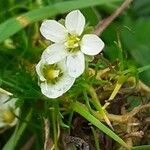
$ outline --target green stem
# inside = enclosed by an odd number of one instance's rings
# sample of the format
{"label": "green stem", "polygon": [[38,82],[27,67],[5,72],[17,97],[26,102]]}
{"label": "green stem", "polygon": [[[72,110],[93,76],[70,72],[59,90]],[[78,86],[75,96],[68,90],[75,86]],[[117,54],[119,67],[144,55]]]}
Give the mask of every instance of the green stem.
{"label": "green stem", "polygon": [[150,145],[142,145],[140,146],[136,146],[130,149],[133,150],[150,150]]}
{"label": "green stem", "polygon": [[99,142],[97,137],[95,129],[92,127],[91,128],[92,132],[94,137],[95,145],[96,150],[100,150]]}
{"label": "green stem", "polygon": [[92,98],[92,102],[96,109],[99,110],[100,113],[103,113],[103,110],[98,98],[94,88],[92,86],[86,85],[86,88],[89,93],[90,94]]}
{"label": "green stem", "polygon": [[[141,73],[145,71],[150,70],[150,65],[147,65],[143,67],[140,67],[137,69],[139,74],[140,73]],[[126,70],[125,70],[121,73],[125,74],[129,74],[128,73],[132,72],[132,69],[128,69]]]}
{"label": "green stem", "polygon": [[90,112],[92,113],[92,110],[90,105],[88,95],[87,97],[87,92],[85,90],[83,93],[86,104],[87,107]]}
{"label": "green stem", "polygon": [[147,70],[150,70],[150,65],[146,65],[146,66],[138,68],[138,72],[141,73]]}
{"label": "green stem", "polygon": [[58,127],[57,122],[57,116],[58,118],[57,114],[58,116],[57,111],[57,107],[58,107],[56,103],[56,102],[53,103],[52,116],[52,120],[53,132],[54,140],[54,144],[55,150],[58,150],[58,144],[57,146],[58,141],[57,134],[58,133],[57,128]]}

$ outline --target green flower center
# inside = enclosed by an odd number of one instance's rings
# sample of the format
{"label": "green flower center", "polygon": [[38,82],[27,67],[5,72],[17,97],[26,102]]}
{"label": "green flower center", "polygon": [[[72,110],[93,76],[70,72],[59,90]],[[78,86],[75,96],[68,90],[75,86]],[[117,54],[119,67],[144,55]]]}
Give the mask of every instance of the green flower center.
{"label": "green flower center", "polygon": [[55,84],[62,75],[61,69],[57,67],[59,66],[55,65],[45,65],[43,68],[43,72],[44,76],[47,81],[47,82]]}
{"label": "green flower center", "polygon": [[73,35],[69,34],[67,38],[67,42],[66,40],[65,45],[67,47],[69,51],[74,52],[79,50],[80,44],[80,39],[77,35]]}
{"label": "green flower center", "polygon": [[56,78],[58,78],[60,70],[49,69],[49,71],[48,69],[46,73],[48,73],[46,75],[47,79],[52,80]]}
{"label": "green flower center", "polygon": [[2,113],[2,117],[4,122],[9,124],[12,123],[15,118],[15,115],[11,112],[13,111],[7,110],[9,111],[5,111]]}

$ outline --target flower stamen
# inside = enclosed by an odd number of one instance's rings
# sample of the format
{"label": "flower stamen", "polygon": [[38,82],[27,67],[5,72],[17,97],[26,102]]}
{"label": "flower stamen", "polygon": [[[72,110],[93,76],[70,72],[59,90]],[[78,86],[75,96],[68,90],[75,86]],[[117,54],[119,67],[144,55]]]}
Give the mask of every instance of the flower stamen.
{"label": "flower stamen", "polygon": [[74,35],[68,35],[67,40],[65,43],[65,45],[67,48],[72,50],[73,49],[77,49],[80,45],[79,41],[80,43],[80,38],[78,36]]}
{"label": "flower stamen", "polygon": [[44,66],[43,70],[44,76],[47,81],[47,82],[52,83],[54,84],[62,75],[60,68],[59,69],[57,65],[47,65],[45,66]]}

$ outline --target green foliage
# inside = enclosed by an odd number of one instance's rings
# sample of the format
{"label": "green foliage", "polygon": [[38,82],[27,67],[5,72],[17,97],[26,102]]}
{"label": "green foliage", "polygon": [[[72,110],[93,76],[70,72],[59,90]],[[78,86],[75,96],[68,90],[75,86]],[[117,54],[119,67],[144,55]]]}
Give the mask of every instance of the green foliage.
{"label": "green foliage", "polygon": [[[122,109],[128,105],[126,111],[130,112],[136,107],[143,103],[149,102],[149,96],[142,95],[133,91],[139,78],[143,80],[148,85],[150,85],[150,61],[149,57],[150,51],[150,23],[149,16],[150,0],[134,1],[129,10],[124,13],[109,26],[103,33],[101,37],[105,41],[104,55],[98,55],[93,61],[93,57],[86,56],[86,70],[84,74],[77,79],[73,87],[61,97],[55,100],[49,99],[42,94],[38,84],[38,79],[35,70],[35,64],[39,61],[42,51],[50,44],[41,37],[39,30],[42,20],[49,18],[59,20],[64,17],[66,13],[74,9],[81,9],[87,20],[87,26],[84,33],[90,33],[94,30],[94,26],[101,20],[112,13],[123,0],[35,0],[37,1],[29,0],[25,1],[11,0],[3,0],[0,4],[0,86],[13,94],[13,97],[18,97],[17,107],[21,108],[21,113],[18,117],[19,122],[16,127],[0,135],[0,140],[3,139],[2,145],[4,150],[15,149],[20,149],[28,140],[30,136],[35,135],[36,139],[31,149],[42,149],[45,141],[45,127],[44,120],[48,118],[50,125],[48,129],[50,132],[49,139],[53,148],[57,150],[60,145],[64,142],[62,137],[63,133],[72,134],[77,121],[79,128],[83,128],[80,125],[80,119],[78,123],[78,117],[82,116],[81,122],[88,121],[87,126],[90,127],[91,141],[95,140],[95,144],[98,150],[102,139],[97,138],[97,129],[104,137],[107,141],[106,134],[116,142],[113,148],[115,149],[120,145],[127,148],[129,147],[123,139],[124,137],[116,130],[109,129],[115,124],[114,127],[119,126],[123,129],[122,133],[126,134],[125,123],[111,123],[108,116],[108,112],[113,111],[117,108]],[[146,142],[141,146],[134,146],[130,149],[137,150],[148,150],[150,147]],[[105,110],[103,106],[106,102],[110,102],[110,108]],[[135,80],[132,86],[128,82],[129,77],[133,77]],[[114,97],[112,101],[108,101],[114,90],[115,92]],[[88,73],[88,66],[93,71],[91,76]],[[97,78],[97,74],[101,71],[104,71],[102,75]],[[119,84],[120,89],[115,90],[116,84]],[[111,108],[116,102],[115,109]],[[123,81],[119,82],[123,76]],[[121,115],[120,111],[117,115]],[[147,101],[143,100],[148,99]]]}
{"label": "green foliage", "polygon": [[52,17],[58,14],[67,12],[68,11],[74,9],[79,9],[83,8],[97,5],[101,5],[106,4],[112,2],[121,1],[119,0],[111,0],[108,2],[109,1],[100,0],[102,1],[96,0],[80,0],[76,1],[69,1],[65,2],[57,3],[53,5],[48,6],[37,9],[38,10],[33,10],[21,15],[21,16],[13,18],[11,18],[5,22],[0,25],[0,31],[1,35],[0,39],[0,43],[20,30],[27,25],[40,20],[50,17]]}
{"label": "green foliage", "polygon": [[[150,52],[150,45],[149,41],[150,37],[150,27],[149,29],[150,23],[150,19],[149,21],[145,19],[140,19],[138,20],[133,22],[132,20],[126,20],[125,25],[130,28],[130,31],[126,29],[122,32],[123,43],[124,43],[125,48],[129,53],[138,65],[139,66],[145,66],[150,64],[149,54]],[[150,70],[146,70],[148,71],[142,73],[141,75],[142,79],[146,82],[146,84],[150,85],[149,79],[150,75]]]}
{"label": "green foliage", "polygon": [[102,131],[108,135],[112,138],[117,142],[121,144],[123,146],[127,148],[128,148],[127,144],[119,137],[112,131],[104,125],[97,119],[88,112],[84,107],[85,106],[81,106],[83,105],[81,104],[77,102],[78,103],[74,103],[73,106],[75,112],[77,112],[85,118],[94,125]]}

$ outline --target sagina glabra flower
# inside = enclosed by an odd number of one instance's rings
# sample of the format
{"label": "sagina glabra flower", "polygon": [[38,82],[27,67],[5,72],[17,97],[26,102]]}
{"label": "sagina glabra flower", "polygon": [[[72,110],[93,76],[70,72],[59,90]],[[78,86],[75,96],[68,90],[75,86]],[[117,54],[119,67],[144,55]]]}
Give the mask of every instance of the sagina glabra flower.
{"label": "sagina glabra flower", "polygon": [[36,71],[39,77],[39,84],[41,88],[41,92],[46,96],[49,98],[56,98],[62,95],[67,91],[70,89],[73,84],[76,78],[69,76],[68,71],[66,67],[65,60],[60,60],[62,61],[53,64],[49,64],[43,59],[41,59],[39,63],[36,66]]}
{"label": "sagina glabra flower", "polygon": [[82,35],[83,32],[85,27],[85,18],[82,13],[78,10],[74,10],[67,15],[65,19],[65,26],[54,20],[47,20],[42,23],[40,30],[42,35],[47,39],[55,43],[46,48],[47,49],[43,52],[42,57],[43,58],[50,64],[56,63],[57,62],[65,58],[66,58],[66,62],[69,73],[72,77],[77,77],[81,75],[84,71],[85,67],[85,61],[84,54],[93,56],[96,55],[101,52],[104,47],[104,43],[97,35],[93,34],[88,34]]}
{"label": "sagina glabra flower", "polygon": [[2,91],[4,92],[0,91],[0,128],[8,127],[12,127],[12,126],[16,125],[16,124],[18,120],[18,119],[15,117],[19,115],[19,108],[16,108],[15,104],[17,100],[17,98],[10,98],[9,94],[7,94],[9,93],[4,91],[6,90]]}

